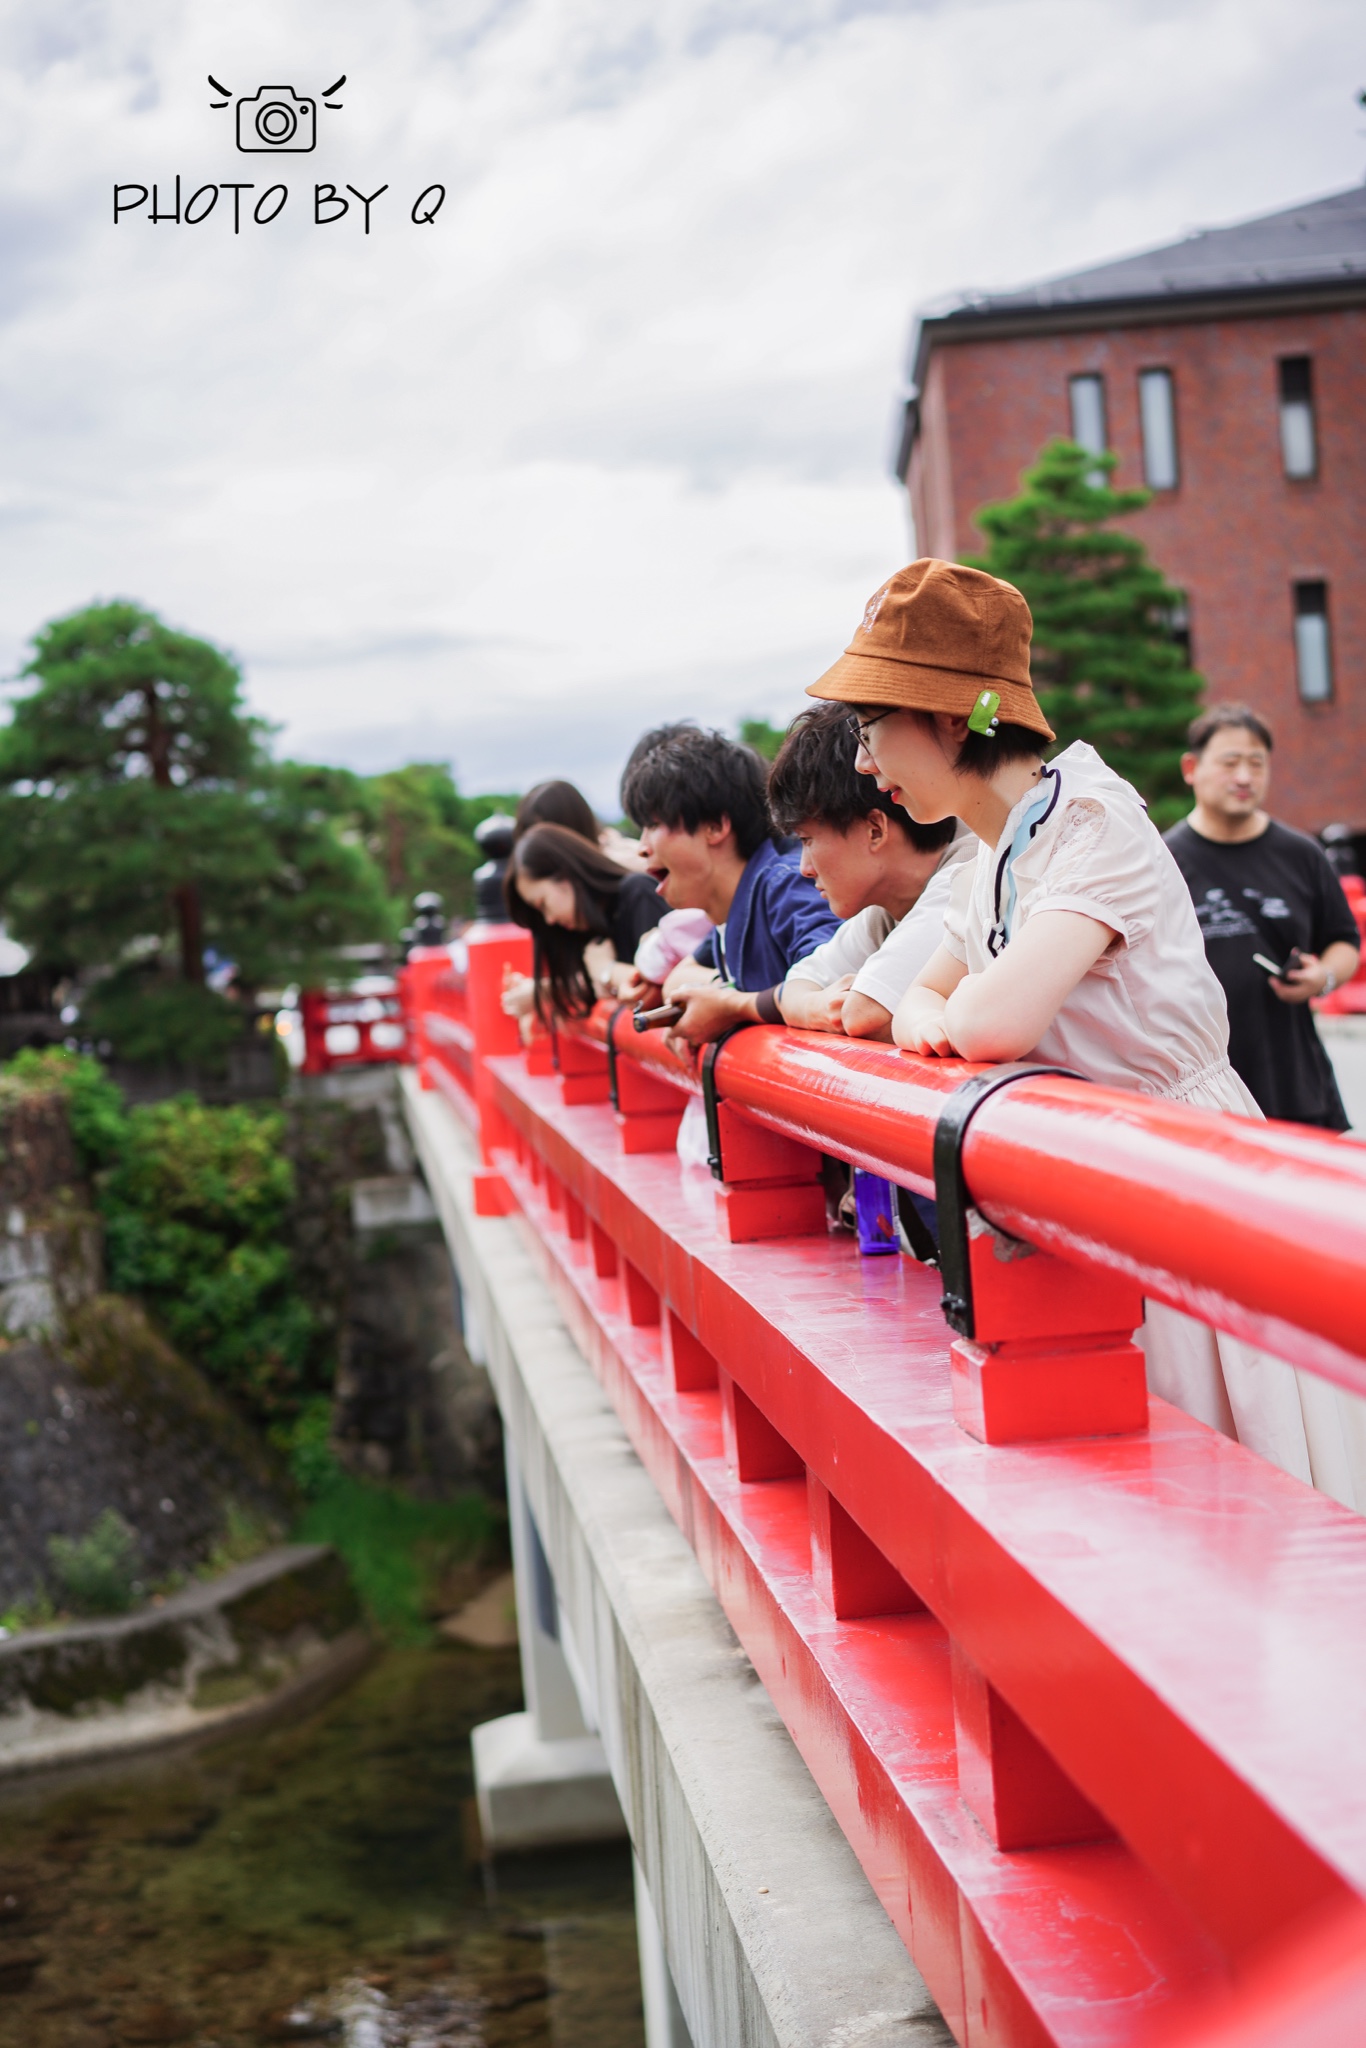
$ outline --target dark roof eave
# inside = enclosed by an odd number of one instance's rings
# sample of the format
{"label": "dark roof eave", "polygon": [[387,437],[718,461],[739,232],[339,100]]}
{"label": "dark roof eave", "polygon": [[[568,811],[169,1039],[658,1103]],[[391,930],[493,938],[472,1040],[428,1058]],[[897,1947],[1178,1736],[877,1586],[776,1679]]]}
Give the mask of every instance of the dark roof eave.
{"label": "dark roof eave", "polygon": [[[917,322],[910,382],[916,392],[923,391],[929,359],[935,347],[983,339],[997,340],[1089,330],[1186,324],[1214,318],[1248,318],[1275,312],[1322,311],[1366,303],[1365,273],[1312,280],[1278,281],[1190,291],[1156,293],[1046,305],[963,306],[945,314],[923,317]],[[909,445],[903,440],[903,465],[909,461]],[[917,417],[908,439],[919,429]]]}

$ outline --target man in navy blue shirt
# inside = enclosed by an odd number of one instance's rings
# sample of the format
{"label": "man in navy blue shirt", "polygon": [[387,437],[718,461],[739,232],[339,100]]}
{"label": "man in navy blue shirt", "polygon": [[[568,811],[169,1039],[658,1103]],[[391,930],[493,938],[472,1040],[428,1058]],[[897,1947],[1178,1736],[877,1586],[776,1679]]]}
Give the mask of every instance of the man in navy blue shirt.
{"label": "man in navy blue shirt", "polygon": [[622,810],[639,826],[648,870],[671,909],[701,908],[716,926],[691,959],[674,968],[666,984],[666,996],[686,1006],[677,1032],[695,1044],[715,1038],[740,1022],[782,1022],[774,993],[791,967],[834,933],[839,923],[811,881],[801,876],[799,855],[780,844],[767,809],[765,767],[753,750],[718,733],[684,722],[655,729],[639,740],[626,766],[621,791]]}

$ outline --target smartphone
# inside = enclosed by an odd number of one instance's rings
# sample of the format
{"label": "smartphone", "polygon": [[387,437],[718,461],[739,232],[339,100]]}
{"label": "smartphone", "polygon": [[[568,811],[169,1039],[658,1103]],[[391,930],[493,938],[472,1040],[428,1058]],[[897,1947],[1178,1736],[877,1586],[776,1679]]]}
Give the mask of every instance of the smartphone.
{"label": "smartphone", "polygon": [[1253,954],[1254,962],[1264,969],[1271,977],[1284,980],[1292,971],[1303,965],[1303,956],[1299,947],[1291,948],[1284,965],[1279,965],[1260,952]]}

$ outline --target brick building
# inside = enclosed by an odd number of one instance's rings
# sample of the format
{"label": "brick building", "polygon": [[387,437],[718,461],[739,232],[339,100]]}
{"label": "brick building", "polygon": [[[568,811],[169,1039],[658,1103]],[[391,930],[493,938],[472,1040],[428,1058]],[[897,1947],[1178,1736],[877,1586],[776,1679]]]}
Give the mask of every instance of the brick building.
{"label": "brick building", "polygon": [[919,552],[953,559],[981,548],[974,512],[1017,491],[1020,474],[1049,438],[1061,434],[1118,454],[1117,484],[1148,483],[1154,500],[1129,523],[1172,583],[1185,591],[1193,658],[1213,698],[1243,697],[1264,711],[1276,734],[1275,809],[1287,821],[1313,831],[1334,820],[1366,829],[1366,187],[1008,294],[970,297],[918,320],[898,472],[909,487]]}

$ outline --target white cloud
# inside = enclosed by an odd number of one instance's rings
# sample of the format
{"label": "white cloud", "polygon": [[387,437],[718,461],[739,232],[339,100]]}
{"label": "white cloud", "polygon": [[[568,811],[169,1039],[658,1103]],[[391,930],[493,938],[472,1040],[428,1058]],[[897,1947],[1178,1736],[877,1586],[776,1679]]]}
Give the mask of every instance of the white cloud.
{"label": "white cloud", "polygon": [[[562,767],[608,796],[616,763],[640,726],[661,715],[785,714],[845,639],[866,595],[906,554],[905,509],[884,468],[910,307],[959,285],[1005,285],[1352,182],[1364,152],[1351,102],[1360,19],[1343,0],[961,0],[921,6],[703,0],[466,0],[240,0],[230,12],[201,0],[15,0],[0,31],[0,532],[0,649],[14,660],[40,620],[98,595],[131,594],[240,653],[256,707],[284,724],[289,745],[375,766],[401,754],[454,755],[468,784],[509,786]],[[344,70],[343,112],[321,111],[314,155],[239,156],[229,110],[210,111],[209,71],[239,94],[279,81],[314,94]],[[114,181],[158,182],[163,202],[179,171],[183,197],[206,181],[287,178],[291,198],[277,222],[233,234],[227,194],[199,227],[111,219]],[[385,192],[365,238],[358,217],[313,225],[314,181]],[[438,221],[415,227],[407,209],[430,181],[449,187]]]}

